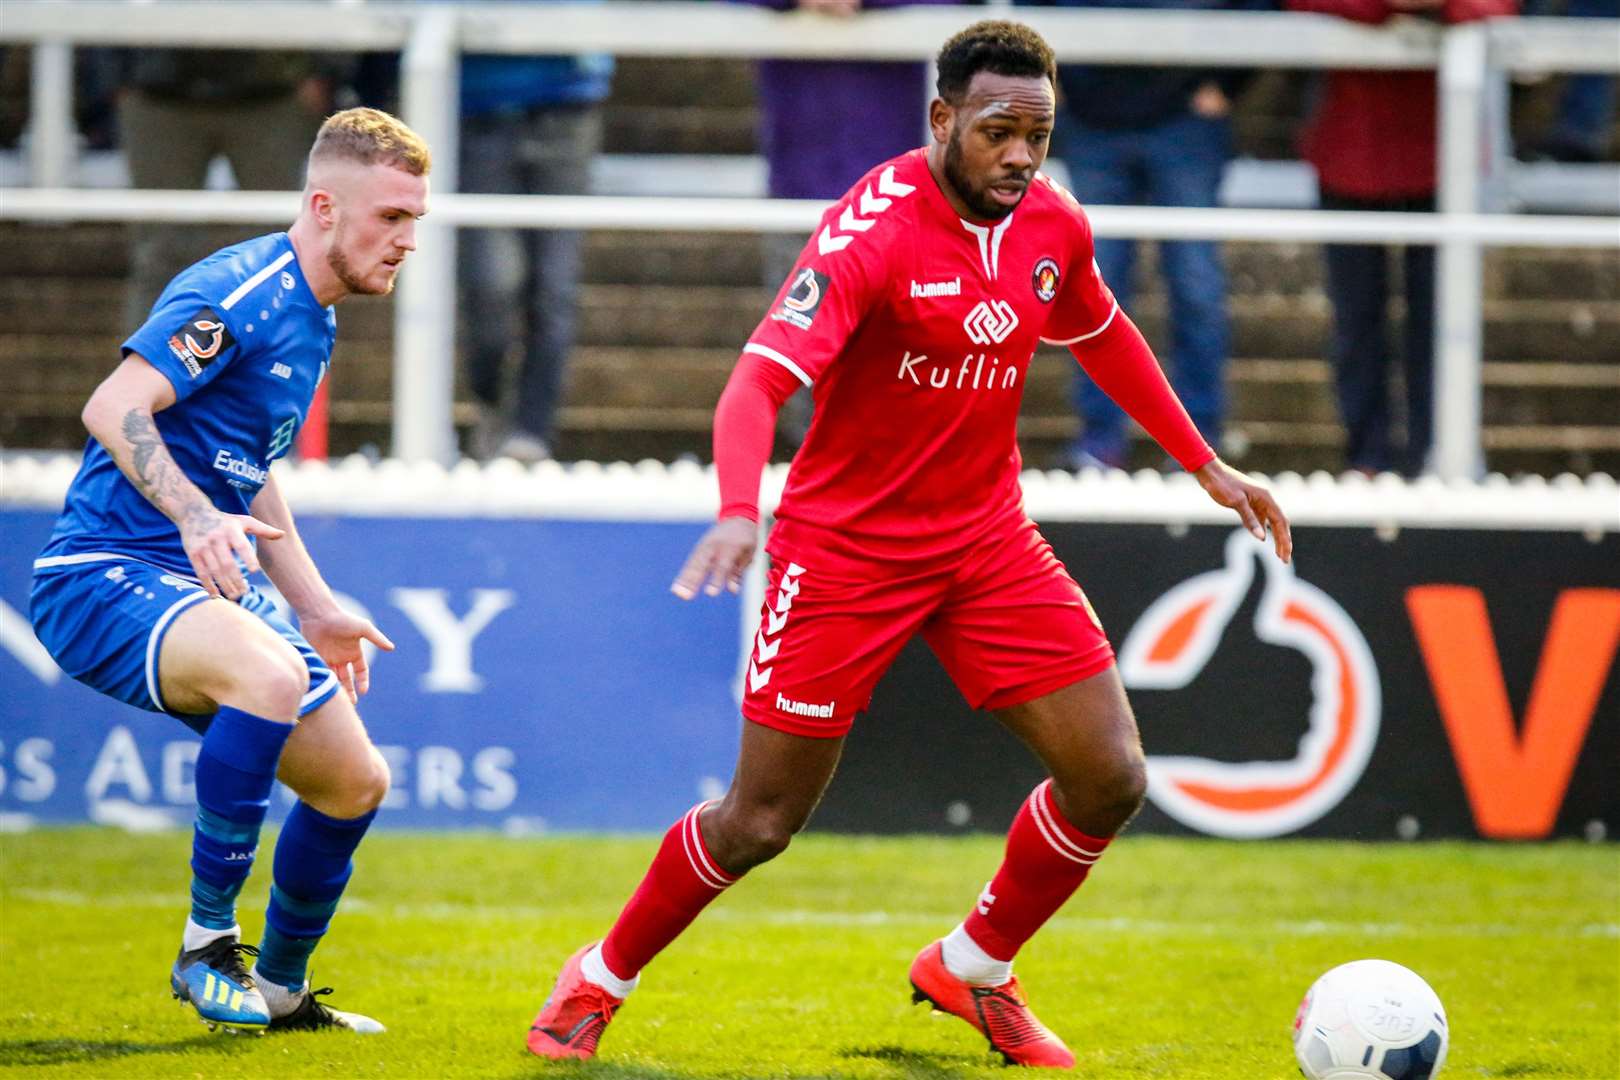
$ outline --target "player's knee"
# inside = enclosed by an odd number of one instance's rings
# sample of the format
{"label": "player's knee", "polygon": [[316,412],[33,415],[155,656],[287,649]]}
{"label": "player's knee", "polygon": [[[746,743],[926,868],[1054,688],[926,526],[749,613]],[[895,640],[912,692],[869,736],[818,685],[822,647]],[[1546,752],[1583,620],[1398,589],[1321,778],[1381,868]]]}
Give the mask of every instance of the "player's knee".
{"label": "player's knee", "polygon": [[378,808],[386,797],[390,784],[390,774],[385,761],[374,748],[368,747],[365,755],[345,771],[327,801],[330,809],[326,811],[329,815],[343,819],[358,818]]}
{"label": "player's knee", "polygon": [[746,810],[722,816],[715,823],[714,836],[709,842],[725,870],[739,875],[780,855],[789,845],[800,824],[773,810]]}
{"label": "player's knee", "polygon": [[247,707],[268,717],[289,720],[296,717],[309,684],[309,672],[302,658],[292,648],[278,649],[271,648],[256,651],[249,661],[234,673],[232,694],[250,703]]}
{"label": "player's knee", "polygon": [[790,844],[795,831],[788,822],[774,816],[762,815],[747,823],[742,831],[740,845],[742,861],[750,868],[771,860],[785,851]]}
{"label": "player's knee", "polygon": [[1054,779],[1060,808],[1069,822],[1086,833],[1097,836],[1112,835],[1134,816],[1144,801],[1147,785],[1145,760],[1139,750],[1133,749],[1109,756],[1105,761],[1091,761],[1082,769]]}
{"label": "player's knee", "polygon": [[1118,818],[1119,824],[1123,825],[1141,808],[1147,791],[1147,776],[1145,760],[1140,751],[1133,750],[1119,755],[1102,770],[1096,782],[1097,796],[1105,814]]}

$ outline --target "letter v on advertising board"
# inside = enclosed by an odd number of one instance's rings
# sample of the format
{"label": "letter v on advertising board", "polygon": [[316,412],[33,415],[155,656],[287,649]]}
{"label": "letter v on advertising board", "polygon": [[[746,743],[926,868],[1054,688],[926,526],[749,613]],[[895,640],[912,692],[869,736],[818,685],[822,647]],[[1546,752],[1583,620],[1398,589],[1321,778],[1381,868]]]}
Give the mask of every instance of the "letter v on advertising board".
{"label": "letter v on advertising board", "polygon": [[1520,732],[1515,723],[1483,594],[1467,586],[1432,585],[1409,588],[1405,599],[1475,821],[1482,836],[1499,839],[1533,839],[1548,836],[1554,826],[1620,640],[1620,590],[1597,588],[1569,589],[1559,595],[1552,614]]}

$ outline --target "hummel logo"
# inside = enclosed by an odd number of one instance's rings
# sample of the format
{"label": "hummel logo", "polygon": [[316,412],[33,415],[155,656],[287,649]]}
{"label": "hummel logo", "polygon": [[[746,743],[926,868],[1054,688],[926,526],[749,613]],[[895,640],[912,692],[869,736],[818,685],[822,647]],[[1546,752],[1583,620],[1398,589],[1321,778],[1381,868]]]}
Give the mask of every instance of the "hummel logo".
{"label": "hummel logo", "polygon": [[775,707],[779,711],[793,715],[823,718],[831,718],[834,714],[836,702],[831,702],[824,704],[818,704],[802,702],[789,699],[778,692]]}
{"label": "hummel logo", "polygon": [[957,277],[949,281],[929,282],[920,283],[914,280],[910,282],[910,298],[928,298],[944,296],[959,296],[961,292],[961,278]]}
{"label": "hummel logo", "polygon": [[995,895],[990,892],[990,885],[988,882],[980,895],[977,905],[977,910],[980,915],[987,916],[996,899]]}
{"label": "hummel logo", "polygon": [[[916,187],[895,180],[895,167],[891,164],[880,175],[875,191],[869,183],[858,198],[859,214],[864,216],[857,216],[855,203],[846,206],[838,221],[837,228],[844,233],[864,233],[876,223],[872,218],[890,208],[894,199],[902,198],[912,193]],[[834,234],[831,226],[824,226],[818,237],[818,250],[821,255],[826,255],[843,249],[853,242],[856,236]]]}
{"label": "hummel logo", "polygon": [[1004,341],[1018,325],[1018,318],[1012,306],[1000,299],[992,301],[982,301],[973,308],[965,319],[963,325],[971,341],[977,344],[998,344]]}
{"label": "hummel logo", "polygon": [[773,669],[768,666],[775,658],[781,646],[779,635],[785,628],[794,599],[800,591],[800,577],[806,569],[791,561],[778,584],[778,595],[774,610],[767,608],[764,620],[755,638],[755,654],[749,665],[749,690],[756,693],[769,683]]}

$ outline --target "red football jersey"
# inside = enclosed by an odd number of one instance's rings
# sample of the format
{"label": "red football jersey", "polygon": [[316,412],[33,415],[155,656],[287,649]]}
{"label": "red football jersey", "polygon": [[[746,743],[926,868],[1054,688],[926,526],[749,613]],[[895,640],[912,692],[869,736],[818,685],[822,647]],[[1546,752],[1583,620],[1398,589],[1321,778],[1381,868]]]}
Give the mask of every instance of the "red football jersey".
{"label": "red football jersey", "polygon": [[1072,195],[1040,174],[1014,212],[998,222],[965,221],[954,210],[930,173],[924,148],[877,166],[826,212],[773,305],[743,348],[744,356],[784,366],[813,390],[816,411],[806,439],[792,464],[777,517],[831,528],[868,550],[908,554],[962,547],[987,525],[1021,510],[1016,422],[1031,358],[1039,340],[1068,345],[1102,333],[1117,315],[1117,303],[1096,269],[1090,223]]}

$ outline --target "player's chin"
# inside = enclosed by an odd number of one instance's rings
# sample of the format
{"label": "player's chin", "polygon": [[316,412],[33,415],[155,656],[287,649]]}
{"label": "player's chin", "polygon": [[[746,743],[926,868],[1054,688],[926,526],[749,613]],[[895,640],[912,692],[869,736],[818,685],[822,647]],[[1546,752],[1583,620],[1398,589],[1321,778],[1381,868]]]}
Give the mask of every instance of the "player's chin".
{"label": "player's chin", "polygon": [[378,271],[367,278],[365,283],[366,287],[363,291],[367,295],[389,295],[394,290],[398,272],[398,264],[384,264]]}
{"label": "player's chin", "polygon": [[1022,187],[1015,189],[996,187],[987,187],[980,192],[970,205],[973,212],[983,220],[1000,220],[1012,213],[1021,203],[1027,189]]}

